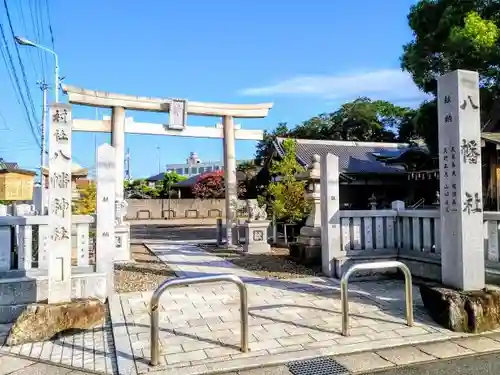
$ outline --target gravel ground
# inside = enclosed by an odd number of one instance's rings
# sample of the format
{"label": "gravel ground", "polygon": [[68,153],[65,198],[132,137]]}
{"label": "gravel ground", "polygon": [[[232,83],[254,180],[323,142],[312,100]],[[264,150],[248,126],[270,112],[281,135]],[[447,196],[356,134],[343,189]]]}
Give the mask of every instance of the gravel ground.
{"label": "gravel ground", "polygon": [[119,293],[131,292],[148,291],[154,290],[164,279],[175,277],[174,272],[156,256],[143,245],[131,245],[132,255],[134,262],[118,264],[115,265],[115,290]]}
{"label": "gravel ground", "polygon": [[208,245],[204,244],[199,246],[215,255],[221,257],[237,266],[252,272],[267,279],[282,279],[297,278],[321,275],[321,266],[307,266],[297,263],[289,258],[289,249],[272,247],[270,254],[247,254],[237,250],[218,249],[215,245]]}

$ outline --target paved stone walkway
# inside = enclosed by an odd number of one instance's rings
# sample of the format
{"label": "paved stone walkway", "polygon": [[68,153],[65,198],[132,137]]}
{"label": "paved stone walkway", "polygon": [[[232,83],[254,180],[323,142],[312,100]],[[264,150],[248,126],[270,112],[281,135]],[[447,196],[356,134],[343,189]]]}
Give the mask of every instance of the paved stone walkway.
{"label": "paved stone walkway", "polygon": [[250,353],[241,353],[238,348],[240,338],[239,295],[234,285],[222,283],[183,287],[166,291],[162,298],[160,308],[160,326],[161,366],[153,369],[149,366],[150,350],[150,326],[149,303],[152,293],[129,293],[113,297],[110,305],[120,374],[134,374],[157,370],[161,373],[190,375],[211,372],[232,371],[243,368],[284,363],[295,360],[384,348],[442,340],[465,335],[450,332],[435,325],[423,309],[418,289],[414,286],[415,327],[405,326],[404,309],[404,284],[398,281],[369,282],[354,284],[350,289],[351,337],[341,336],[340,291],[337,281],[318,277],[284,280],[265,280],[193,245],[180,243],[162,244],[155,243],[148,246],[180,276],[188,277],[226,273],[238,275],[247,282],[250,312]]}
{"label": "paved stone walkway", "polygon": [[25,344],[9,347],[3,345],[10,326],[11,325],[0,325],[0,363],[3,359],[2,354],[19,355],[27,360],[42,361],[47,361],[53,364],[61,365],[63,369],[67,369],[65,366],[91,371],[110,374],[116,374],[117,370],[111,324],[108,317],[101,327],[97,327],[92,330],[84,331],[78,333],[65,335],[57,338],[51,341],[36,343]]}

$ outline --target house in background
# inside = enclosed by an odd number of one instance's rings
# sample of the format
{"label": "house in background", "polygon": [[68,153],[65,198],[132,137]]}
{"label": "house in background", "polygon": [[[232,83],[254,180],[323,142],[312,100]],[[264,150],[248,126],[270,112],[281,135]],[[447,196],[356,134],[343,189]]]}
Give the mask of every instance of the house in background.
{"label": "house in background", "polygon": [[[481,155],[480,161],[482,168],[482,182],[483,208],[487,211],[500,211],[500,132],[481,132],[481,145],[477,145],[477,150],[474,150]],[[415,149],[395,157],[384,159],[386,163],[392,165],[399,165],[408,170],[408,178],[412,183],[413,189],[421,193],[421,195],[426,191],[439,192],[439,157],[435,155],[430,155],[427,151]]]}
{"label": "house in background", "polygon": [[[340,175],[340,202],[341,208],[358,209],[368,209],[372,198],[375,197],[378,208],[390,207],[390,203],[395,200],[403,200],[410,206],[422,201],[422,196],[426,196],[425,200],[430,204],[434,203],[436,191],[431,189],[423,192],[418,191],[414,186],[413,181],[408,179],[408,168],[404,165],[387,163],[386,160],[399,157],[404,154],[416,150],[420,152],[428,152],[418,146],[406,143],[391,143],[317,140],[301,139],[295,139],[297,144],[296,159],[303,167],[307,168],[314,154],[323,155],[330,153],[339,157]],[[284,154],[283,143],[287,138],[277,138],[273,143],[273,149],[266,159],[264,169],[260,172],[269,174],[268,169],[270,161],[274,158],[281,158]]]}
{"label": "house in background", "polygon": [[[72,190],[72,199],[76,200],[80,198],[80,194],[78,188],[81,184],[82,185],[88,184],[88,169],[82,167],[76,163],[72,162],[71,182]],[[48,204],[48,191],[49,183],[48,172],[48,168],[43,168],[44,184],[45,193],[44,198],[44,206],[47,210]],[[39,186],[34,187],[33,203],[36,207],[40,207],[41,193],[41,188],[43,188]]]}
{"label": "house in background", "polygon": [[17,162],[8,162],[6,161],[2,158],[0,158],[0,169],[19,169],[19,166]]}

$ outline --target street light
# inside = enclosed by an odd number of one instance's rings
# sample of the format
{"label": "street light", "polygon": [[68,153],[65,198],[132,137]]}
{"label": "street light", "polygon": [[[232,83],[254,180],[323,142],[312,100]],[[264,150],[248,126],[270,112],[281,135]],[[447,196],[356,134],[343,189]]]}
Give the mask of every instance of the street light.
{"label": "street light", "polygon": [[55,85],[54,89],[55,95],[55,102],[58,103],[59,101],[59,70],[58,55],[52,50],[48,48],[33,42],[25,38],[19,36],[15,36],[15,41],[20,45],[35,47],[50,53],[54,55],[55,61]]}

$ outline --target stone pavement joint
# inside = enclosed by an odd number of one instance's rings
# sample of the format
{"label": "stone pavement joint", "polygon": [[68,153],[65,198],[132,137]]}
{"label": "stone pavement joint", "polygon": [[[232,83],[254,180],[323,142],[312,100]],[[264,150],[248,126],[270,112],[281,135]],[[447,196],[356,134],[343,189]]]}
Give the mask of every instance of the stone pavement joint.
{"label": "stone pavement joint", "polygon": [[[117,373],[117,369],[114,343],[112,333],[112,328],[109,313],[103,324],[93,329],[69,334],[60,335],[53,339],[48,341],[35,343],[28,343],[9,347],[4,344],[6,336],[0,336],[0,355],[2,359],[6,358],[14,358],[8,355],[22,357],[24,361],[41,362],[46,362],[60,366],[57,368],[67,368],[69,373],[73,369],[94,373],[111,374]],[[6,361],[13,361],[10,359],[6,359]],[[4,326],[3,331],[7,332]]]}
{"label": "stone pavement joint", "polygon": [[[235,285],[224,283],[201,284],[168,290],[162,296],[159,307],[160,366],[151,369],[149,362],[151,346],[149,335],[150,324],[149,305],[152,292],[122,294],[111,300],[110,306],[118,355],[118,366],[121,373],[142,374],[146,372],[191,375],[256,368],[272,364],[285,364],[291,361],[334,355],[349,364],[349,358],[339,356],[354,353],[361,357],[351,362],[359,368],[373,366],[393,366],[416,359],[443,358],[447,349],[459,356],[486,346],[487,342],[481,344],[464,341],[460,344],[454,344],[439,354],[431,347],[422,350],[416,345],[471,336],[466,334],[451,332],[435,324],[425,311],[418,288],[414,286],[415,326],[406,326],[405,317],[404,284],[397,280],[355,283],[350,286],[350,316],[351,336],[341,336],[341,324],[340,288],[337,280],[318,277],[278,280],[262,278],[192,244],[167,242],[161,243],[147,243],[148,248],[180,276],[189,277],[229,273],[241,277],[247,284],[249,307],[249,353],[242,353],[237,349],[240,341],[239,294]],[[390,348],[413,344],[412,353],[390,352]],[[373,352],[366,358],[359,352]]]}
{"label": "stone pavement joint", "polygon": [[[0,346],[0,375],[43,374],[80,374],[95,373],[136,375],[148,373],[155,375],[195,375],[230,372],[246,375],[285,375],[289,373],[286,364],[293,361],[332,356],[352,372],[388,368],[428,361],[500,350],[500,331],[481,336],[452,332],[438,326],[426,313],[417,286],[413,289],[415,325],[411,327],[406,326],[405,317],[404,284],[396,279],[350,284],[349,301],[351,336],[341,336],[341,313],[339,280],[318,277],[278,280],[261,278],[191,244],[181,243],[148,243],[150,249],[179,275],[188,277],[228,273],[239,276],[246,282],[249,306],[249,353],[239,351],[241,328],[240,324],[239,295],[236,286],[229,283],[200,284],[167,290],[161,298],[159,309],[160,366],[152,368],[149,364],[151,346],[149,304],[153,292],[116,294],[109,298],[109,315],[103,325],[92,330],[62,336],[47,342],[21,345],[12,347]],[[0,345],[4,340],[10,326],[0,325]]]}
{"label": "stone pavement joint", "polygon": [[[364,373],[392,368],[396,369],[410,365],[423,364],[442,359],[454,359],[499,352],[500,338],[500,334],[486,334],[488,335],[473,336],[463,339],[458,339],[447,342],[439,342],[414,346],[410,345],[387,349],[371,351],[332,357],[340,364],[347,368],[351,374]],[[222,374],[225,375],[292,375],[286,365],[281,365],[248,370],[242,370],[235,372]],[[463,350],[474,346],[478,350]],[[486,344],[491,344],[490,348]]]}

